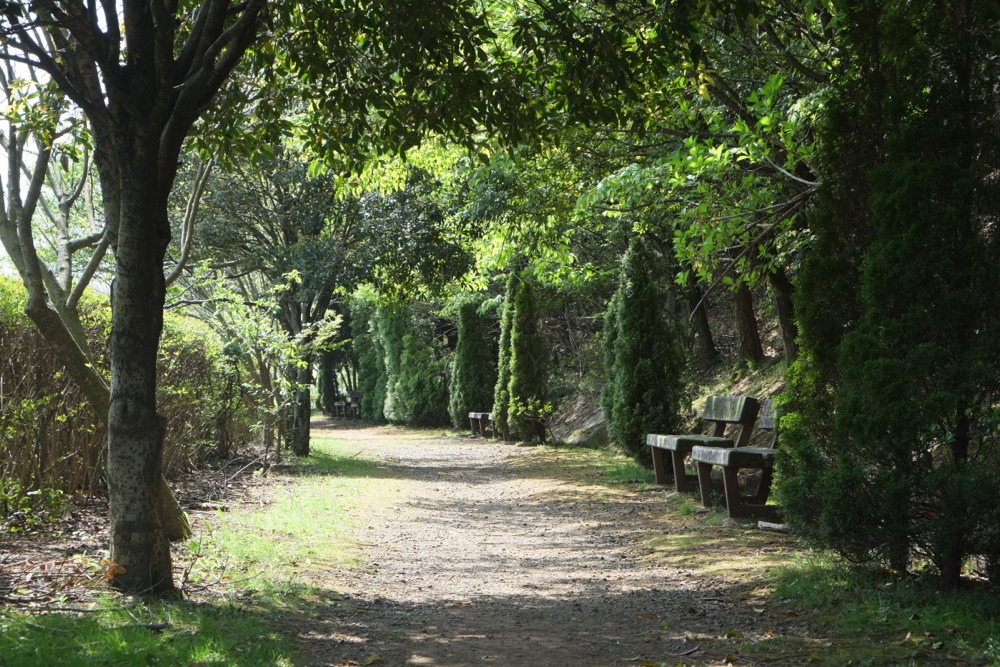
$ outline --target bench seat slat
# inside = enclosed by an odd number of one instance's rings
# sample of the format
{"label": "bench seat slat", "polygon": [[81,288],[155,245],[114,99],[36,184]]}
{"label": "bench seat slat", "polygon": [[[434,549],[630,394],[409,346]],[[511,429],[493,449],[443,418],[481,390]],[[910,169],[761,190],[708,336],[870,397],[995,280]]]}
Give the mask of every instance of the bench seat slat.
{"label": "bench seat slat", "polygon": [[671,435],[649,434],[647,440],[647,446],[673,451],[688,453],[696,446],[729,447],[735,447],[735,441],[730,438],[694,434],[684,435]]}
{"label": "bench seat slat", "polygon": [[735,466],[743,468],[759,467],[772,464],[775,458],[776,450],[769,448],[752,447],[732,448],[722,448],[715,446],[695,446],[691,453],[692,460],[713,465],[728,466]]}

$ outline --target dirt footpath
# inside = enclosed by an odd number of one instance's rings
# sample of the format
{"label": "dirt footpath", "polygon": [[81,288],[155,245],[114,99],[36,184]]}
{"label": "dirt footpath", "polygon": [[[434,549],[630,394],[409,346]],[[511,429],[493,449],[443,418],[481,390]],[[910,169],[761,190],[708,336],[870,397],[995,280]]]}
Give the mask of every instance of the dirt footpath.
{"label": "dirt footpath", "polygon": [[[433,439],[381,428],[336,430],[336,437],[351,440],[362,458],[377,461],[402,489],[396,500],[368,515],[358,536],[365,564],[360,568],[325,572],[322,585],[344,592],[341,603],[332,603],[326,629],[304,633],[311,665],[590,665],[727,664],[740,644],[774,632],[773,619],[765,621],[764,596],[752,570],[720,568],[717,575],[706,576],[701,553],[657,550],[657,538],[681,540],[692,529],[690,520],[672,525],[668,519],[669,491],[637,491],[632,485],[600,485],[579,470],[568,470],[551,451],[470,438]],[[781,549],[784,537],[770,535],[745,538],[757,542],[745,557],[762,548]],[[708,530],[747,536],[748,531],[715,527]]]}

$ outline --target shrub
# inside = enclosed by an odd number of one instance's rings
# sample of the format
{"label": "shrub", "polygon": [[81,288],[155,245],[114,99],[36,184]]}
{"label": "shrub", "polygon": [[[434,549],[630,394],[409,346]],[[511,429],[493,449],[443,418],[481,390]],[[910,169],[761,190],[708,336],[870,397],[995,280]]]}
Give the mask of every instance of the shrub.
{"label": "shrub", "polygon": [[652,464],[649,451],[645,444],[645,433],[675,433],[680,424],[680,416],[686,396],[685,368],[686,360],[682,325],[671,317],[670,272],[663,259],[642,236],[633,239],[622,261],[619,286],[609,305],[605,320],[605,363],[608,380],[602,391],[602,400],[610,438],[625,452],[646,465]]}
{"label": "shrub", "polygon": [[350,323],[353,349],[358,359],[358,385],[361,393],[360,404],[361,415],[368,420],[379,422],[385,420],[384,411],[386,384],[385,351],[377,334],[377,325],[375,317],[375,307],[371,302],[363,299],[357,299],[352,302]]}
{"label": "shrub", "polygon": [[546,433],[546,419],[553,409],[546,401],[548,354],[548,346],[538,326],[537,306],[534,287],[526,275],[518,281],[514,295],[510,334],[509,420],[523,441],[532,442],[536,437],[544,444]]}
{"label": "shrub", "polygon": [[[0,277],[0,388],[0,477],[7,481],[6,496],[35,492],[92,493],[100,491],[106,445],[106,431],[101,417],[95,415],[68,373],[22,312],[27,295],[19,282]],[[233,366],[227,362],[220,341],[205,325],[190,318],[168,313],[165,321],[159,360],[159,410],[165,421],[164,468],[167,475],[195,464],[214,446],[225,431],[226,438],[246,436],[250,416],[242,409],[232,410],[230,390]],[[81,302],[82,319],[94,349],[107,353],[107,336],[111,313],[105,297],[90,295]]]}
{"label": "shrub", "polygon": [[516,274],[512,273],[507,278],[504,302],[501,308],[501,326],[497,367],[497,379],[494,391],[493,404],[493,416],[495,427],[506,441],[510,436],[509,406],[510,402],[509,383],[510,385],[511,332],[513,324],[514,306],[513,307],[514,295],[518,281]]}
{"label": "shrub", "polygon": [[457,342],[454,354],[449,389],[449,412],[452,423],[456,428],[468,428],[468,412],[489,411],[493,403],[497,374],[491,354],[491,344],[487,319],[478,312],[478,302],[466,301],[459,306],[457,329]]}

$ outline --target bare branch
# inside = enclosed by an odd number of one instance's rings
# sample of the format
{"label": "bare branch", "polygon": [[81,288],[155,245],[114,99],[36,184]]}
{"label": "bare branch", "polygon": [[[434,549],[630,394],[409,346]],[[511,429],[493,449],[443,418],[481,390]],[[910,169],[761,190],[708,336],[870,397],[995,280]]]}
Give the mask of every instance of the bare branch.
{"label": "bare branch", "polygon": [[188,262],[193,241],[195,224],[202,197],[212,171],[214,163],[214,159],[208,159],[200,164],[192,189],[187,202],[184,219],[182,225],[181,248],[181,256],[173,270],[166,278],[166,286],[171,285],[178,279]]}

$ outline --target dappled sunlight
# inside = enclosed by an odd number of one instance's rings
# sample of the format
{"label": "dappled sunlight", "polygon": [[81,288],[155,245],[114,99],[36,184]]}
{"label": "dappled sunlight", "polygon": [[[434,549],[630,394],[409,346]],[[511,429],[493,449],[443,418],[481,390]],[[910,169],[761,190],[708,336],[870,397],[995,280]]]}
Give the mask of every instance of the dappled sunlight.
{"label": "dappled sunlight", "polygon": [[711,526],[699,536],[695,530],[716,515],[694,516],[687,508],[691,501],[669,490],[607,481],[608,468],[621,465],[621,459],[603,452],[547,447],[523,447],[482,439],[464,439],[464,447],[423,434],[408,438],[389,428],[380,439],[372,428],[355,431],[318,432],[317,468],[321,478],[336,473],[336,461],[346,456],[375,466],[367,472],[344,469],[346,477],[359,473],[369,485],[394,487],[366,512],[367,520],[354,531],[363,556],[356,567],[304,571],[315,584],[344,591],[352,601],[334,613],[336,630],[325,639],[304,633],[310,653],[337,664],[375,660],[393,664],[461,665],[475,656],[475,664],[547,664],[545,656],[561,656],[568,664],[605,665],[620,661],[673,662],[693,655],[700,664],[723,664],[745,644],[789,637],[791,627],[755,611],[767,604],[766,562],[739,558],[755,550],[742,533]]}

